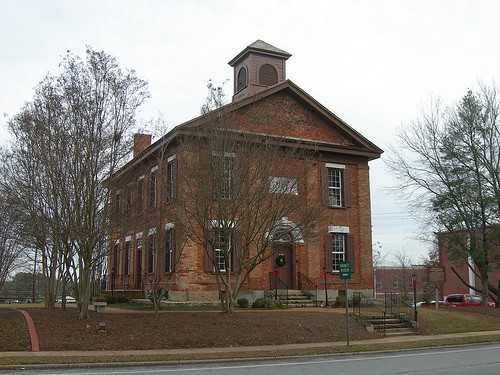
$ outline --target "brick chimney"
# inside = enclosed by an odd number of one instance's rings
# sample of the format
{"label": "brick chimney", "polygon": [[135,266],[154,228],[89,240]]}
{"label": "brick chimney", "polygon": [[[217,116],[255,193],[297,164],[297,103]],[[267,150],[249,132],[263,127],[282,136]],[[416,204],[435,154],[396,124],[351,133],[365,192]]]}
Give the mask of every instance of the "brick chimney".
{"label": "brick chimney", "polygon": [[134,148],[133,157],[135,158],[151,145],[151,135],[149,134],[141,134],[137,133],[135,134],[134,135]]}

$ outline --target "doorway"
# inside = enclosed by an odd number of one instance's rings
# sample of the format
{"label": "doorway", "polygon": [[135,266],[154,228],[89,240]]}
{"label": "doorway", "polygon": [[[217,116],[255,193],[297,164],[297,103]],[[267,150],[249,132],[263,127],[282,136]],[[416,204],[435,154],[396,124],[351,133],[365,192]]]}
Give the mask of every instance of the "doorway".
{"label": "doorway", "polygon": [[281,255],[285,257],[285,264],[281,267],[279,267],[279,277],[286,285],[286,286],[281,283],[278,283],[278,289],[285,289],[287,285],[289,289],[295,289],[296,285],[295,280],[295,265],[293,248],[293,244],[289,243],[279,243],[273,245],[273,254],[272,261],[273,271],[276,264],[276,259]]}

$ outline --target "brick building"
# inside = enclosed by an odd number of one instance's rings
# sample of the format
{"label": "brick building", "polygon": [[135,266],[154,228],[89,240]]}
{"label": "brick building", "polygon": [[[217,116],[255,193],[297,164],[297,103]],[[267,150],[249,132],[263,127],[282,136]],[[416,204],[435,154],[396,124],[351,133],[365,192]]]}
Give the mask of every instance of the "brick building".
{"label": "brick building", "polygon": [[406,267],[394,267],[386,266],[378,267],[375,271],[375,286],[374,291],[377,298],[384,298],[385,293],[398,293],[412,301],[413,297],[413,280],[412,276],[416,275],[417,284],[416,285],[417,299],[420,300],[424,291],[428,289],[429,285],[428,275],[428,271],[427,267],[420,265],[413,265]]}
{"label": "brick building", "polygon": [[[168,290],[168,299],[178,301],[205,301],[219,299],[212,262],[219,261],[216,252],[212,258],[206,256],[209,251],[176,230],[175,213],[182,201],[186,202],[186,178],[182,179],[193,159],[186,154],[180,146],[182,142],[189,142],[189,134],[205,126],[216,117],[224,116],[234,134],[258,134],[274,143],[278,137],[282,147],[300,147],[313,155],[314,161],[307,164],[307,181],[294,179],[295,167],[290,165],[286,177],[269,177],[269,191],[286,182],[287,192],[294,195],[305,205],[319,203],[317,229],[320,235],[309,238],[298,233],[279,239],[271,256],[253,270],[241,289],[240,296],[252,300],[263,295],[269,289],[278,250],[287,259],[286,266],[280,269],[280,279],[284,280],[289,289],[303,288],[300,278],[308,279],[308,288],[315,284],[323,291],[325,273],[329,298],[335,297],[345,286],[339,275],[339,261],[351,260],[351,272],[350,289],[371,293],[373,288],[371,218],[368,162],[381,156],[382,150],[368,140],[292,82],[286,79],[286,61],[292,55],[259,40],[247,47],[228,63],[234,68],[234,93],[232,102],[217,110],[203,115],[176,127],[152,145],[150,135],[136,134],[134,141],[134,157],[112,179],[111,248],[108,262],[109,272],[108,289],[126,292],[130,295],[143,296],[151,287],[151,275],[157,275]],[[285,214],[276,224],[281,228],[294,228],[293,222],[301,218]]]}
{"label": "brick building", "polygon": [[[453,257],[450,252],[453,247],[462,248],[470,246],[470,237],[466,231],[452,233],[448,232],[442,232],[437,234],[438,240],[439,267],[444,271],[443,280],[438,283],[441,299],[450,294],[473,294],[480,295],[482,294],[464,284],[461,279],[471,286],[481,290],[483,285],[478,275],[479,271],[471,257],[462,256],[460,257]],[[488,274],[488,279],[491,284],[497,286],[500,280],[500,269],[496,260],[500,245],[496,241],[497,245],[492,247],[489,254],[490,270]],[[486,233],[493,235],[493,230],[487,230]],[[477,233],[478,239],[482,237],[479,230]],[[453,272],[452,268],[457,272]],[[489,240],[493,243],[496,242]]]}

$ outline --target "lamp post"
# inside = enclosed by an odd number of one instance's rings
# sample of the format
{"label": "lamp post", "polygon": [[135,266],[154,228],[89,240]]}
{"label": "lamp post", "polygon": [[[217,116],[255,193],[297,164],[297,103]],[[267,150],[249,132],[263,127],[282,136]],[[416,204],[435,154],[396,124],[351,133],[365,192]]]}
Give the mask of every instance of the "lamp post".
{"label": "lamp post", "polygon": [[417,280],[417,274],[415,273],[412,274],[413,291],[413,295],[414,317],[414,321],[417,322],[417,311],[416,298]]}
{"label": "lamp post", "polygon": [[325,297],[326,301],[325,303],[325,307],[328,307],[328,301],[327,284],[327,272],[326,267],[323,268],[324,274],[324,281]]}

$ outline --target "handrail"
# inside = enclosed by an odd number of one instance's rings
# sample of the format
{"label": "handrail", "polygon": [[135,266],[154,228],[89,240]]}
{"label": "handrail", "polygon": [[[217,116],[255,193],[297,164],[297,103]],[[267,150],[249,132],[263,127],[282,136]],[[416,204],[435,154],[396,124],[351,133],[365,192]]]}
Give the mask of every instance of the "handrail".
{"label": "handrail", "polygon": [[285,288],[279,288],[280,289],[286,289],[286,303],[288,306],[289,300],[289,288],[287,284],[282,280],[278,277],[276,277],[274,273],[270,271],[269,276],[270,286],[270,290],[274,290],[275,294],[275,299],[277,299],[278,295],[277,291],[278,289],[278,285],[280,285],[284,287]]}
{"label": "handrail", "polygon": [[412,313],[413,307],[406,302],[399,293],[391,292],[385,292],[385,310],[392,315],[397,317],[407,322],[412,322]]}
{"label": "handrail", "polygon": [[[316,284],[306,276],[300,272],[297,273],[298,277],[298,287],[303,293],[310,294],[309,289],[306,291],[304,286],[308,286],[310,285],[314,286],[315,293],[314,298],[315,304],[317,308],[318,304],[318,285]],[[305,282],[302,280],[305,279]]]}
{"label": "handrail", "polygon": [[370,298],[365,295],[361,292],[353,292],[353,313],[359,315],[359,316],[380,317],[384,316],[385,311]]}
{"label": "handrail", "polygon": [[353,299],[352,303],[353,307],[352,309],[353,313],[361,317],[368,319],[372,318],[379,319],[383,319],[383,327],[384,337],[386,334],[386,320],[387,314],[386,310],[382,308],[372,299],[368,297],[361,292],[353,292]]}

